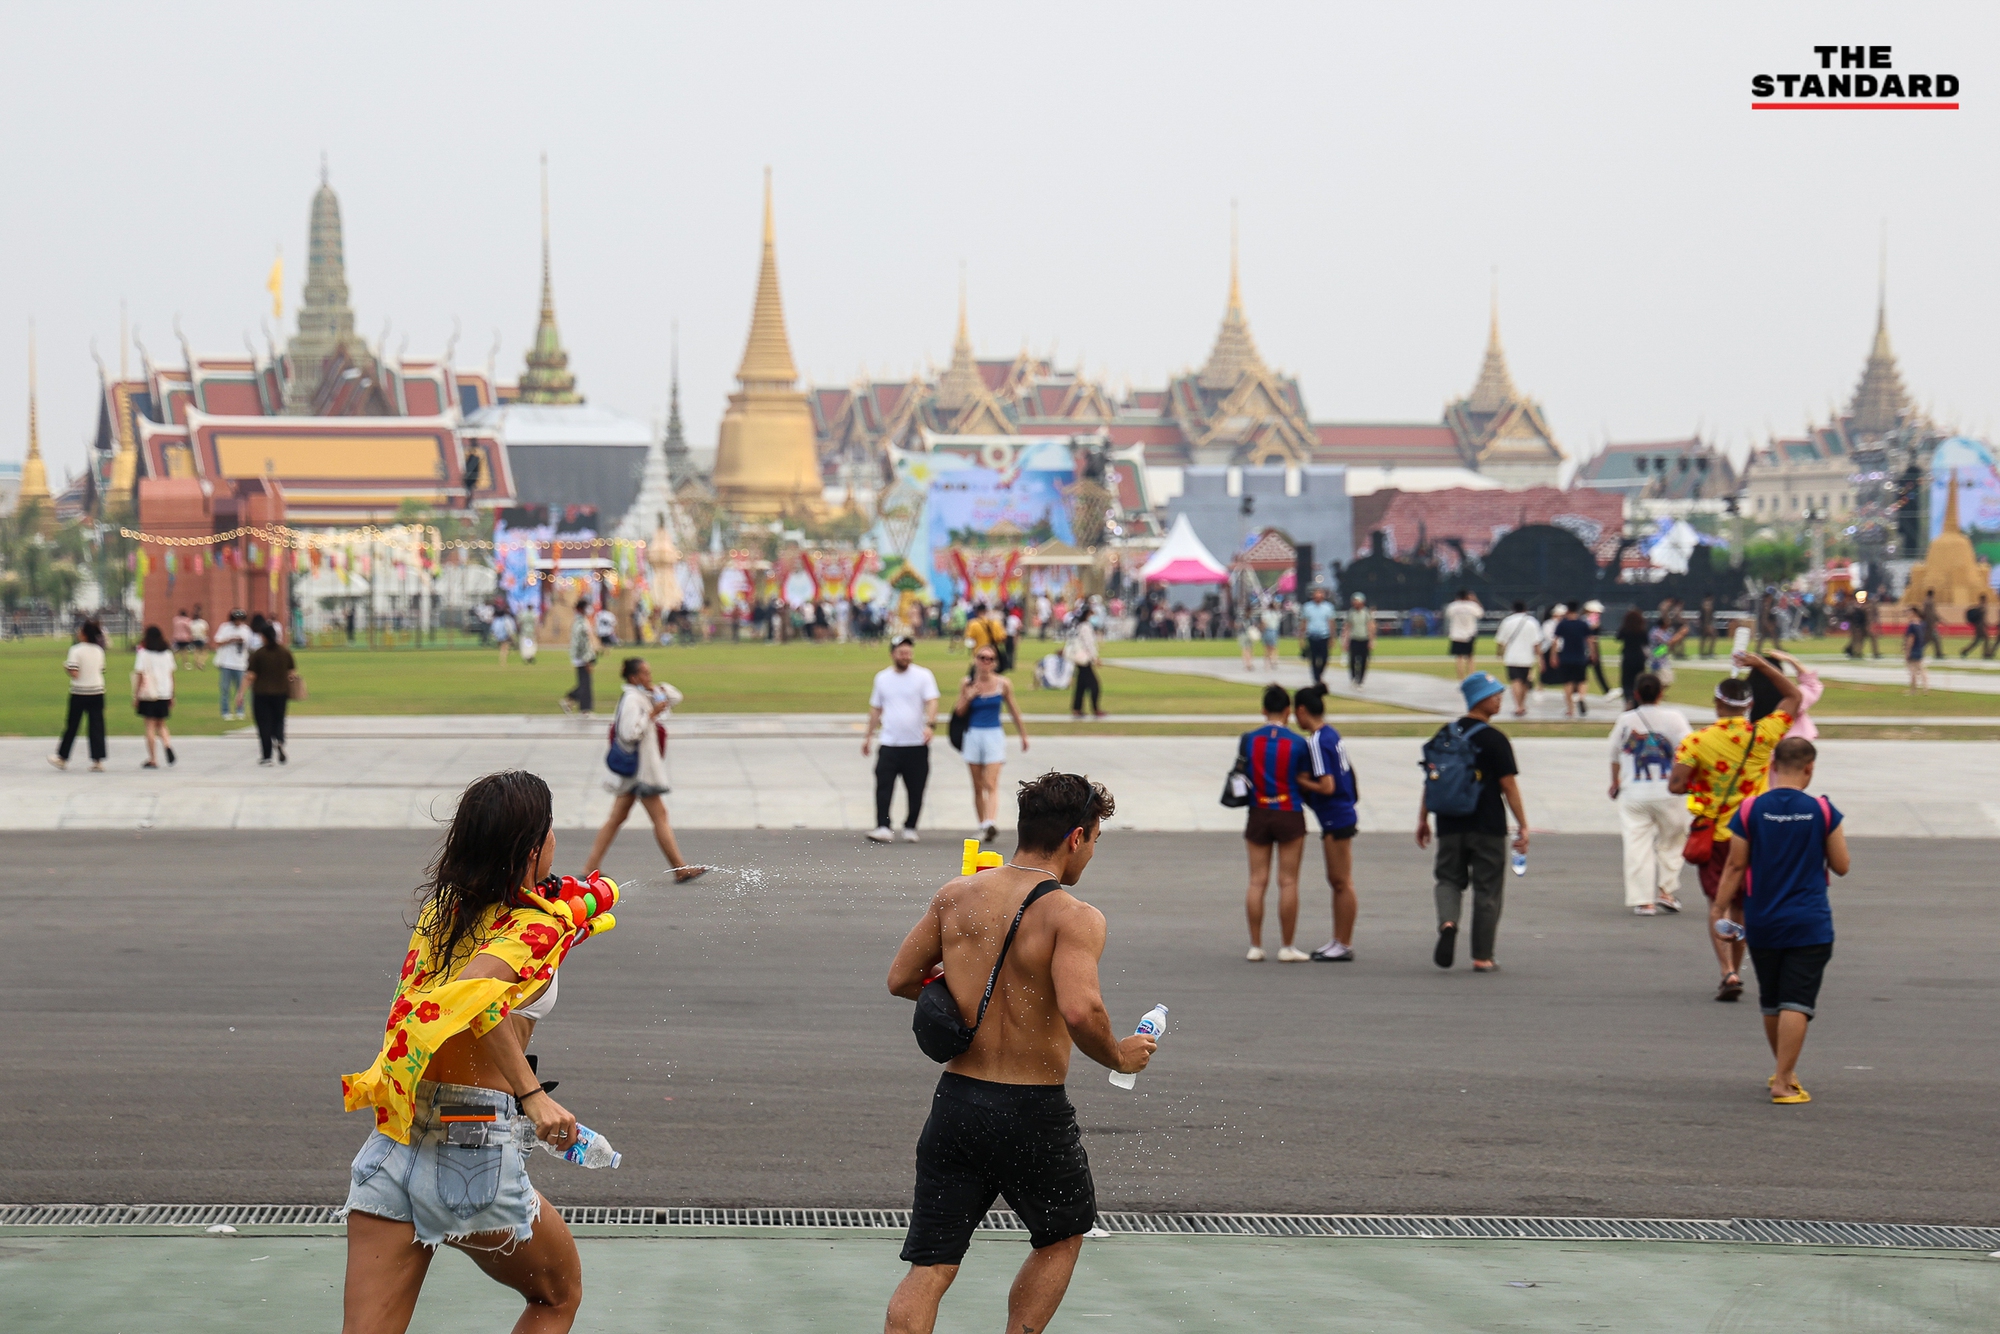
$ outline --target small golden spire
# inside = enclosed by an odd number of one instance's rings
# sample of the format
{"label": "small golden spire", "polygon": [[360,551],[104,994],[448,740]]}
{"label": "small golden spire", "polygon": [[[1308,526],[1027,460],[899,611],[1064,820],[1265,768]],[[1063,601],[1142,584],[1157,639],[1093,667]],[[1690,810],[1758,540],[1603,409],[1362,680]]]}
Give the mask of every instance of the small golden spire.
{"label": "small golden spire", "polygon": [[762,254],[751,327],[737,377],[742,384],[775,385],[788,388],[796,384],[798,374],[789,345],[782,305],[775,252],[775,229],[770,167],[765,167]]}
{"label": "small golden spire", "polygon": [[36,348],[34,324],[31,319],[29,331],[28,364],[28,409],[26,453],[23,461],[18,503],[39,502],[45,506],[50,499],[46,468],[39,445],[38,422]]}

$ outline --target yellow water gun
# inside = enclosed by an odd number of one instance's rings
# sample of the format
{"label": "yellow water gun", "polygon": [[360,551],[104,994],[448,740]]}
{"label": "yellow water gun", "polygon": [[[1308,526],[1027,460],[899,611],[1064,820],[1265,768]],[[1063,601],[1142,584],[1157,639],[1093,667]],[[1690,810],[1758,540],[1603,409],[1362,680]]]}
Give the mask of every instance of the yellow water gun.
{"label": "yellow water gun", "polygon": [[980,870],[998,867],[1004,864],[1005,859],[1002,853],[981,851],[980,840],[966,839],[963,843],[961,870],[961,876],[969,876]]}

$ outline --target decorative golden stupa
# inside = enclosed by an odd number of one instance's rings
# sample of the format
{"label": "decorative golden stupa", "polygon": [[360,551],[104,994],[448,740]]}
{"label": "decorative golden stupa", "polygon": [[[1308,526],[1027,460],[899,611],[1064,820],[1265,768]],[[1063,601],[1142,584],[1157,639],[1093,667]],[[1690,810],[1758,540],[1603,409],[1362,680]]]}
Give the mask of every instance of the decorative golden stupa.
{"label": "decorative golden stupa", "polygon": [[16,507],[24,507],[31,503],[37,506],[38,521],[45,529],[53,526],[52,497],[48,486],[46,466],[39,444],[36,375],[36,354],[34,332],[31,324],[29,339],[29,372],[27,440]]}
{"label": "decorative golden stupa", "polygon": [[1962,532],[1959,519],[1959,490],[1957,472],[1952,470],[1941,532],[1930,544],[1924,561],[1911,567],[1901,603],[1908,608],[1921,608],[1927,595],[1935,592],[1940,612],[1954,611],[1977,601],[1981,594],[1990,592],[1991,565],[1978,559],[1970,539]]}
{"label": "decorative golden stupa", "polygon": [[738,514],[772,516],[800,513],[823,514],[826,508],[810,410],[789,347],[778,282],[770,177],[766,168],[762,257],[751,326],[738,374],[739,390],[731,396],[721,423],[712,481],[720,506]]}

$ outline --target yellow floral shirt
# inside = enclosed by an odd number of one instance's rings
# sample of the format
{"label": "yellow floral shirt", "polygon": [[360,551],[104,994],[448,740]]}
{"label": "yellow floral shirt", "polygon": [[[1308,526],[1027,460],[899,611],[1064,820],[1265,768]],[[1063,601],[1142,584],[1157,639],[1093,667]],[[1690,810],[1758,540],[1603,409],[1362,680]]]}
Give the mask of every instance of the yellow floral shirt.
{"label": "yellow floral shirt", "polygon": [[[421,921],[412,935],[377,1061],[368,1069],[342,1078],[345,1109],[374,1108],[376,1128],[400,1143],[408,1143],[416,1087],[434,1054],[452,1037],[465,1030],[482,1037],[553,975],[574,944],[615,927],[615,917],[606,912],[578,923],[567,903],[523,890],[515,903],[487,908],[474,930],[472,948],[461,948],[458,959],[441,962],[433,958]],[[480,954],[490,954],[517,972],[518,980],[491,978],[460,979],[464,967]]]}
{"label": "yellow floral shirt", "polygon": [[[1771,754],[1795,721],[1792,715],[1779,710],[1759,720],[1753,742],[1747,720],[1740,716],[1722,719],[1683,738],[1674,760],[1691,768],[1686,804],[1692,816],[1709,818],[1714,824],[1713,837],[1718,843],[1730,839],[1727,823],[1744,798],[1763,792],[1766,785]],[[1747,747],[1751,751],[1746,764],[1744,755]]]}

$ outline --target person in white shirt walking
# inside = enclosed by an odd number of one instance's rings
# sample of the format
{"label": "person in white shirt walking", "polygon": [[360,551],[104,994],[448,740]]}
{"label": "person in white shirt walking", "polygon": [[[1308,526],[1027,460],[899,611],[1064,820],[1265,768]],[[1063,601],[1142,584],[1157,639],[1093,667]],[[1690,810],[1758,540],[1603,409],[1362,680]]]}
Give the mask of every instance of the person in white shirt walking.
{"label": "person in white shirt walking", "polygon": [[1688,835],[1688,818],[1683,801],[1668,789],[1677,749],[1691,727],[1680,711],[1659,706],[1664,687],[1658,674],[1641,673],[1633,683],[1636,707],[1620,715],[1610,736],[1610,797],[1618,803],[1623,844],[1625,903],[1638,916],[1655,916],[1661,911],[1678,913],[1681,906],[1675,893],[1684,863],[1683,847]]}
{"label": "person in white shirt walking", "polygon": [[79,726],[87,723],[89,751],[92,771],[102,772],[107,752],[104,712],[105,694],[105,660],[104,635],[98,622],[89,619],[76,627],[76,640],[65,658],[65,671],[70,680],[67,716],[57,751],[46,758],[56,769],[66,769]]}
{"label": "person in white shirt walking", "polygon": [[1372,610],[1362,593],[1353,594],[1345,625],[1348,664],[1351,682],[1357,686],[1364,685],[1376,629]]}
{"label": "person in white shirt walking", "polygon": [[196,670],[205,670],[208,665],[208,651],[210,627],[204,616],[201,604],[195,604],[189,626],[189,636],[190,648],[193,658],[192,666]]}
{"label": "person in white shirt walking", "polygon": [[1542,627],[1533,615],[1527,611],[1525,601],[1515,600],[1511,614],[1502,621],[1496,631],[1496,648],[1506,675],[1509,692],[1514,704],[1514,717],[1527,717],[1527,701],[1540,650]]}
{"label": "person in white shirt walking", "polygon": [[860,750],[866,758],[879,731],[880,743],[876,766],[876,827],[867,835],[870,840],[884,844],[895,838],[890,822],[896,779],[903,779],[907,797],[907,820],[900,836],[907,842],[919,842],[917,828],[929,772],[929,745],[933,739],[940,691],[932,670],[914,664],[914,641],[906,634],[891,641],[891,666],[877,673],[871,694],[868,727]]}
{"label": "person in white shirt walking", "polygon": [[1462,680],[1472,669],[1480,620],[1484,613],[1483,607],[1468,589],[1460,588],[1456,599],[1444,608],[1445,627],[1457,676]]}
{"label": "person in white shirt walking", "polygon": [[227,622],[213,633],[214,661],[219,679],[221,714],[224,720],[241,720],[244,716],[244,689],[243,680],[252,646],[251,633],[244,610],[236,609],[231,611]]}
{"label": "person in white shirt walking", "polygon": [[600,868],[603,858],[636,804],[642,806],[652,823],[657,844],[674,872],[675,883],[685,883],[705,874],[707,868],[688,865],[681,855],[663,798],[670,790],[664,758],[665,736],[664,716],[685,697],[668,683],[655,681],[645,659],[630,656],[621,665],[622,687],[611,727],[619,749],[637,754],[637,769],[630,776],[613,773],[614,800],[606,821],[598,832],[585,867],[585,875]]}
{"label": "person in white shirt walking", "polygon": [[143,719],[147,756],[142,768],[158,769],[156,746],[163,749],[168,766],[177,763],[168,722],[174,695],[176,654],[157,625],[148,625],[145,631],[132,674],[133,695],[136,713]]}

